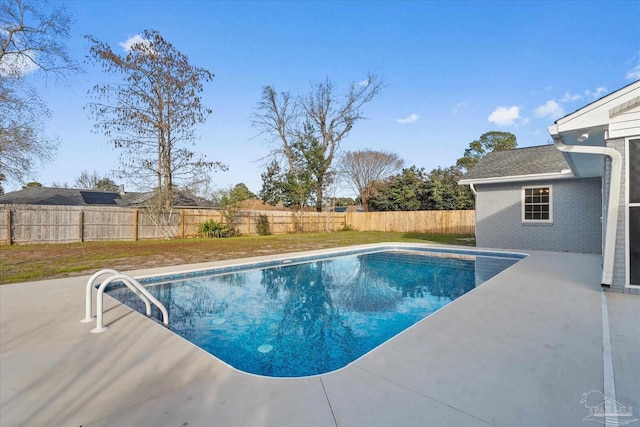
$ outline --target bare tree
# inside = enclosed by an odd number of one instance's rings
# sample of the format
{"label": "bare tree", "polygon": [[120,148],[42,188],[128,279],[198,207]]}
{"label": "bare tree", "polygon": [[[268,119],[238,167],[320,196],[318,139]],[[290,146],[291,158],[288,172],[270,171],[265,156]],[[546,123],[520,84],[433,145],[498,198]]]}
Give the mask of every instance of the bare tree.
{"label": "bare tree", "polygon": [[209,161],[191,150],[195,143],[194,125],[205,121],[211,110],[202,105],[200,94],[203,90],[203,83],[211,81],[214,77],[211,72],[190,64],[187,56],[180,52],[156,31],[144,30],[141,35],[142,41],[132,45],[127,54],[123,56],[112,51],[111,47],[91,36],[86,37],[91,43],[89,61],[100,64],[106,73],[120,75],[124,78],[121,83],[97,84],[90,93],[97,101],[88,105],[91,116],[96,120],[95,129],[109,137],[116,147],[124,150],[121,160],[123,174],[148,184],[154,181],[158,194],[157,201],[168,208],[173,201],[172,192],[179,183],[186,183],[211,170],[227,168],[219,161]]}
{"label": "bare tree", "polygon": [[0,170],[6,179],[20,182],[26,177],[31,176],[36,165],[49,161],[55,153],[55,140],[46,137],[42,129],[43,120],[49,116],[49,112],[45,105],[33,89],[18,81],[9,81],[10,79],[0,78]]}
{"label": "bare tree", "polygon": [[21,181],[26,177],[31,175],[36,165],[50,160],[54,154],[56,141],[45,136],[43,130],[43,119],[50,115],[49,111],[36,90],[26,81],[26,77],[48,76],[63,77],[80,69],[68,54],[65,43],[69,35],[71,17],[63,6],[54,5],[44,0],[0,0],[0,172],[4,180]]}
{"label": "bare tree", "polygon": [[277,146],[272,152],[273,157],[286,159],[290,173],[300,173],[300,149],[295,149],[306,141],[315,139],[318,143],[309,145],[314,164],[318,165],[313,184],[316,201],[316,210],[322,211],[324,191],[331,172],[331,166],[340,143],[347,137],[354,124],[364,118],[362,107],[376,97],[384,87],[375,75],[369,74],[366,80],[351,84],[346,94],[337,94],[332,82],[327,78],[324,82],[313,85],[310,92],[306,95],[293,98],[289,93],[279,93],[271,86],[265,86],[252,123],[263,133],[270,136]]}
{"label": "bare tree", "polygon": [[342,177],[353,190],[359,195],[365,213],[369,211],[368,201],[371,196],[375,194],[377,185],[403,168],[404,162],[397,154],[381,151],[368,149],[357,151],[347,151],[341,156],[339,168]]}
{"label": "bare tree", "polygon": [[79,176],[75,180],[75,188],[86,189],[108,191],[118,191],[119,187],[112,179],[107,176],[100,176],[97,171],[89,172],[87,170],[83,170]]}
{"label": "bare tree", "polygon": [[54,5],[45,0],[1,0],[0,5],[0,68],[0,74],[5,77],[21,78],[24,74],[38,70],[63,76],[70,71],[77,71],[78,67],[68,54],[64,40],[69,37],[71,18],[64,6]]}
{"label": "bare tree", "polygon": [[81,174],[75,179],[74,184],[76,188],[85,189],[95,189],[97,184],[102,178],[97,171],[89,172],[85,169],[86,170],[82,170]]}
{"label": "bare tree", "polygon": [[54,188],[62,188],[66,189],[67,188],[71,188],[71,187],[67,182],[63,182],[53,181],[50,185],[49,187]]}

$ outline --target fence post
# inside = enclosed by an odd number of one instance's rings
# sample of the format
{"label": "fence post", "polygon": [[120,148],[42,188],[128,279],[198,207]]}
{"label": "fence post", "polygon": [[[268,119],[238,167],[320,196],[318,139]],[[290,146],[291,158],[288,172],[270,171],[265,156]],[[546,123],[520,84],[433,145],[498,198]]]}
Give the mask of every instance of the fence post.
{"label": "fence post", "polygon": [[136,209],[133,212],[133,240],[136,241],[138,240],[138,227],[139,215],[139,211],[140,210]]}
{"label": "fence post", "polygon": [[11,209],[7,208],[6,218],[7,230],[7,244],[10,245],[12,244],[11,231],[12,231],[11,216]]}
{"label": "fence post", "polygon": [[184,219],[185,213],[184,209],[180,209],[179,212],[179,237],[182,239],[186,238],[185,237],[185,228]]}
{"label": "fence post", "polygon": [[83,242],[84,240],[83,231],[84,233],[84,213],[81,209],[79,212],[78,226],[78,230],[79,242]]}

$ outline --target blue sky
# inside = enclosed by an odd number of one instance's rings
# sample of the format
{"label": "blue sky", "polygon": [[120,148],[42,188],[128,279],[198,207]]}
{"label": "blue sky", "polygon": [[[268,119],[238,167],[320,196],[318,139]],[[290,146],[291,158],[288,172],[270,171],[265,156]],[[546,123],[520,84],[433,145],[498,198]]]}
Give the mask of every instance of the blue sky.
{"label": "blue sky", "polygon": [[[250,122],[263,86],[272,85],[279,91],[302,93],[327,77],[340,89],[364,79],[369,71],[380,76],[387,85],[381,95],[363,108],[367,120],[357,123],[341,147],[347,151],[368,148],[397,153],[408,164],[428,169],[452,165],[472,140],[491,129],[515,133],[520,147],[544,144],[550,140],[546,128],[556,119],[579,108],[605,94],[640,79],[640,2],[627,1],[541,2],[302,2],[72,1],[66,3],[74,19],[69,49],[78,61],[83,61],[89,47],[83,36],[90,34],[119,50],[120,44],[145,29],[154,29],[186,55],[193,64],[210,70],[217,77],[204,88],[203,100],[214,111],[205,124],[198,127],[197,151],[229,165],[229,171],[212,173],[214,187],[223,188],[243,182],[255,193],[261,188],[262,159],[271,149]],[[58,155],[32,178],[48,186],[55,181],[72,183],[84,168],[105,175],[116,168],[118,153],[103,135],[93,133],[85,107],[89,88],[110,78],[88,64],[84,73],[63,84],[49,84],[42,93],[53,115],[46,125],[47,133],[59,136]],[[7,191],[20,188],[15,184],[6,186]],[[338,194],[353,195],[347,190],[338,190]]]}

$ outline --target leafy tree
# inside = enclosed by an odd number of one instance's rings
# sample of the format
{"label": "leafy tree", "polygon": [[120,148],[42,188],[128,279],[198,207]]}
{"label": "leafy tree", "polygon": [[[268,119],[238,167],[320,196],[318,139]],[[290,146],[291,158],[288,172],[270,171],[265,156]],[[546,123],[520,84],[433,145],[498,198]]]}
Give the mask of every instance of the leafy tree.
{"label": "leafy tree", "polygon": [[241,202],[248,199],[255,198],[255,195],[248,190],[247,186],[243,183],[239,183],[233,187],[226,188],[218,191],[214,197],[225,220],[227,230],[226,231],[228,235],[226,237],[238,235],[238,231],[234,224],[241,207]]}
{"label": "leafy tree", "polygon": [[266,203],[274,205],[281,201],[286,207],[295,208],[301,211],[308,203],[312,199],[313,188],[310,171],[302,170],[298,172],[283,170],[277,162],[273,161],[267,166],[267,170],[262,174],[263,186],[258,196]]}
{"label": "leafy tree", "polygon": [[298,209],[301,213],[311,200],[314,189],[310,174],[308,171],[300,170],[302,171],[292,172],[290,171],[286,173],[282,182],[282,190],[284,196],[282,200],[285,206]]}
{"label": "leafy tree", "polygon": [[431,171],[427,177],[427,183],[428,193],[426,209],[431,210],[462,210],[473,209],[475,204],[473,195],[469,187],[458,185],[458,181],[462,176],[460,169],[454,165],[448,168],[438,168]]}
{"label": "leafy tree", "polygon": [[378,192],[369,198],[369,207],[371,211],[407,211],[422,210],[426,209],[429,191],[428,187],[426,174],[423,168],[418,169],[415,165],[402,170],[400,174],[391,177],[384,182],[379,188]]}
{"label": "leafy tree", "polygon": [[[337,94],[332,82],[328,79],[321,83],[313,85],[310,92],[305,96],[292,97],[288,92],[278,94],[273,86],[265,86],[252,123],[262,132],[270,136],[277,146],[271,154],[275,157],[284,157],[288,171],[293,173],[292,177],[298,177],[302,172],[299,159],[301,150],[305,154],[307,162],[316,166],[312,173],[312,182],[314,187],[316,211],[322,210],[324,192],[330,180],[330,170],[336,151],[343,139],[347,137],[354,124],[363,119],[362,106],[377,97],[383,87],[376,76],[370,74],[364,83],[352,83],[346,94]],[[312,151],[307,155],[306,150]]]}
{"label": "leafy tree", "polygon": [[456,184],[462,175],[460,169],[455,166],[447,168],[436,168],[427,174],[424,169],[413,166],[404,170],[399,174],[391,177],[382,184],[377,192],[370,200],[370,208],[374,211],[402,211],[425,210],[457,210],[474,209],[474,200],[469,188]]}
{"label": "leafy tree", "polygon": [[355,204],[356,203],[353,198],[347,197],[333,197],[329,199],[329,203],[333,206],[350,206]]}
{"label": "leafy tree", "polygon": [[113,191],[111,192],[119,191],[120,189],[119,185],[117,184],[111,179],[107,177],[103,177],[103,178],[99,180],[96,184],[95,188],[96,190],[107,191]]}
{"label": "leafy tree", "polygon": [[367,149],[358,151],[347,151],[341,156],[339,168],[345,180],[358,195],[364,211],[369,212],[368,200],[377,191],[377,187],[382,181],[402,168],[404,163],[396,154],[380,151],[376,151]]}
{"label": "leafy tree", "polygon": [[34,181],[30,182],[29,182],[24,185],[23,185],[22,189],[33,188],[42,188],[43,186],[41,183]]}
{"label": "leafy tree", "polygon": [[0,0],[0,171],[6,180],[21,181],[27,176],[31,175],[36,165],[50,160],[55,152],[55,141],[43,135],[44,119],[51,114],[36,89],[26,81],[38,77],[46,77],[49,82],[49,76],[62,77],[79,69],[67,52],[65,42],[69,35],[71,17],[64,7],[41,0]]}
{"label": "leafy tree", "polygon": [[[334,173],[330,170],[331,166],[331,162],[326,157],[326,151],[316,136],[314,125],[307,121],[304,126],[304,133],[296,137],[291,147],[295,168],[289,170],[287,181],[290,188],[289,192],[297,193],[296,199],[300,199],[300,211],[306,203],[308,198],[314,203],[317,211],[322,211],[323,201],[323,196],[328,187],[333,183],[334,177]],[[305,199],[304,203],[301,199]]]}
{"label": "leafy tree", "polygon": [[274,160],[267,165],[266,171],[261,174],[262,182],[263,182],[262,187],[258,194],[259,198],[264,202],[275,206],[280,201],[284,198],[282,190],[283,171],[278,162]]}
{"label": "leafy tree", "polygon": [[263,182],[263,187],[260,193],[262,200],[274,205],[281,201],[288,207],[294,207],[301,211],[310,202],[315,201],[316,208],[322,205],[322,196],[327,186],[331,183],[333,178],[332,173],[328,170],[329,166],[324,156],[322,147],[314,134],[312,125],[308,122],[305,126],[305,133],[296,137],[290,146],[293,168],[283,169],[277,161],[272,161],[267,167],[267,171],[262,174]]}
{"label": "leafy tree", "polygon": [[105,73],[122,76],[122,83],[97,84],[90,92],[96,101],[88,105],[90,114],[96,122],[95,129],[109,137],[115,146],[124,150],[121,160],[123,173],[143,182],[154,181],[159,195],[158,202],[168,208],[172,202],[172,193],[178,184],[187,182],[210,170],[227,169],[221,162],[207,161],[204,156],[197,155],[191,148],[195,140],[194,125],[205,121],[211,110],[202,105],[200,94],[203,90],[203,83],[211,81],[214,74],[204,69],[191,65],[187,56],[179,51],[156,31],[144,30],[141,35],[143,41],[134,44],[125,56],[114,53],[111,47],[92,36],[86,37],[91,44],[89,61],[100,64]]}
{"label": "leafy tree", "polygon": [[249,190],[247,186],[243,183],[239,183],[232,188],[229,192],[229,198],[235,201],[240,202],[251,199],[255,199],[256,195]]}
{"label": "leafy tree", "polygon": [[509,132],[491,131],[481,135],[479,139],[472,141],[464,152],[464,156],[458,159],[456,165],[465,172],[471,170],[484,155],[494,151],[504,151],[513,149],[517,147],[517,141],[516,136]]}

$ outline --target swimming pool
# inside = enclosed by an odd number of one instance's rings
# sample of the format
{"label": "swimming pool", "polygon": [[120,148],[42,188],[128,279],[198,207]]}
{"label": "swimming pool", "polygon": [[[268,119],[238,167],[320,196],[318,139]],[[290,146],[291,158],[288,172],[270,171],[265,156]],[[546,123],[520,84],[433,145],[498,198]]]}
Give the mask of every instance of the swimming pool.
{"label": "swimming pool", "polygon": [[[274,377],[302,377],[330,372],[345,366],[525,257],[521,254],[417,247],[385,247],[343,251],[336,253],[195,271],[170,275],[141,278],[140,282],[168,308],[170,329],[235,368],[253,374]],[[144,304],[125,287],[113,286],[107,289],[108,294],[140,312],[144,312]]]}

